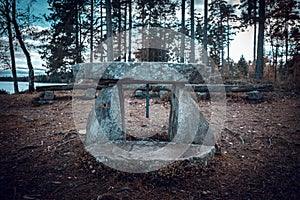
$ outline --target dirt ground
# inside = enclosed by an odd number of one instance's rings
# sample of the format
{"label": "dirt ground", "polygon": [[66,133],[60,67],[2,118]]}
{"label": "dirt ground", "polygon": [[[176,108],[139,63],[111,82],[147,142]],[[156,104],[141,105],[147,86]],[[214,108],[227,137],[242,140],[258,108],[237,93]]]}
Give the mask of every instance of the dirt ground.
{"label": "dirt ground", "polygon": [[[245,94],[227,94],[227,120],[219,142],[221,147],[221,154],[216,155],[207,165],[187,162],[177,162],[166,168],[159,171],[141,174],[134,174],[118,171],[96,162],[94,158],[85,150],[74,125],[72,110],[72,92],[56,92],[56,99],[51,103],[37,106],[33,100],[41,94],[0,95],[0,199],[161,199],[300,199],[300,106],[299,96],[281,91],[269,92],[264,94],[264,101],[257,104],[251,104],[244,98]],[[204,107],[208,101],[204,101],[199,103]],[[163,123],[160,127],[167,130]]]}

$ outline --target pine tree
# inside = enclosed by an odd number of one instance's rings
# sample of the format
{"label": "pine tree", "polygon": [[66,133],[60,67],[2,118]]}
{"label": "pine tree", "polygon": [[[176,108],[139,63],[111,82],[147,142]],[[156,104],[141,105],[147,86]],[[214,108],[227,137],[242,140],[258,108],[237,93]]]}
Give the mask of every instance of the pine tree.
{"label": "pine tree", "polygon": [[259,23],[258,38],[257,57],[257,61],[255,71],[255,79],[262,80],[263,76],[264,58],[264,40],[265,22],[265,0],[259,0]]}
{"label": "pine tree", "polygon": [[16,37],[25,56],[29,72],[28,76],[29,78],[29,85],[28,89],[31,93],[32,92],[35,90],[34,85],[34,69],[32,63],[30,54],[25,44],[21,30],[19,24],[17,20],[16,1],[17,0],[12,0],[12,14],[11,21],[13,25],[15,31]]}
{"label": "pine tree", "polygon": [[14,39],[12,27],[11,14],[12,9],[11,8],[12,4],[7,0],[6,0],[0,3],[1,10],[0,8],[0,16],[1,16],[0,20],[0,24],[4,27],[5,27],[0,34],[1,36],[3,35],[7,35],[9,40],[9,49],[10,59],[6,53],[5,49],[6,49],[5,45],[1,43],[0,46],[1,55],[0,56],[0,61],[4,66],[4,68],[11,68],[12,73],[13,77],[14,91],[15,93],[19,93],[18,83],[17,78],[16,67],[15,56],[13,40]]}
{"label": "pine tree", "polygon": [[225,63],[224,56],[225,56],[224,49],[225,43],[227,43],[228,49],[231,38],[230,36],[235,34],[234,29],[235,27],[230,23],[236,21],[237,17],[235,14],[235,10],[236,6],[232,6],[223,0],[213,0],[209,5],[210,16],[208,20],[210,25],[208,27],[208,38],[209,52],[210,56],[214,61],[217,65],[221,66],[221,73],[224,74]]}
{"label": "pine tree", "polygon": [[109,0],[105,0],[106,9],[106,13],[107,31],[107,53],[108,61],[113,61],[114,57],[113,40],[112,36],[113,36],[112,18],[111,13],[111,1]]}
{"label": "pine tree", "polygon": [[297,50],[297,46],[299,46],[299,26],[295,26],[300,19],[299,10],[300,3],[295,0],[285,0],[283,1],[275,0],[268,4],[267,5],[267,14],[266,25],[267,33],[266,37],[271,44],[273,50],[272,51],[273,57],[275,57],[273,63],[275,70],[277,67],[279,51],[283,52],[281,53],[282,57],[284,56],[285,63],[286,67],[284,71],[285,71],[285,77],[288,78],[288,65],[287,65],[289,58],[297,54],[300,54],[300,49]]}
{"label": "pine tree", "polygon": [[[135,8],[136,14],[133,20],[135,22],[133,26],[135,28],[148,27],[148,28],[152,27],[171,28],[177,26],[176,21],[176,2],[169,0],[155,0],[151,1],[145,0],[138,0],[135,5],[136,9]],[[165,32],[160,32],[154,35],[149,35],[146,31],[142,31],[142,42],[143,46],[139,50],[136,55],[140,61],[166,61],[172,57],[166,54],[170,53],[164,50],[167,44],[171,44],[175,38],[169,38]],[[151,48],[147,48],[148,44],[145,43],[147,37],[153,38],[157,38],[158,41],[162,41],[161,44],[162,45],[159,49]],[[158,56],[156,59],[154,55]]]}
{"label": "pine tree", "polygon": [[71,66],[77,63],[81,63],[83,59],[81,52],[83,51],[83,45],[81,44],[80,37],[79,11],[83,8],[84,4],[83,0],[79,1],[71,0],[48,0],[50,7],[51,14],[46,17],[46,21],[51,22],[50,34],[48,39],[49,43],[43,46],[42,56],[41,57],[46,60],[47,73],[53,75],[66,75],[71,76]]}
{"label": "pine tree", "polygon": [[253,42],[253,60],[256,60],[256,51],[257,51],[256,46],[257,40],[256,42],[257,28],[258,15],[257,17],[258,9],[258,0],[241,0],[241,4],[240,4],[239,8],[241,11],[241,27],[242,29],[247,28],[250,24],[250,26],[253,25],[254,29]]}
{"label": "pine tree", "polygon": [[239,60],[237,64],[237,68],[239,72],[239,74],[243,76],[247,76],[248,72],[248,64],[243,55],[242,55]]}

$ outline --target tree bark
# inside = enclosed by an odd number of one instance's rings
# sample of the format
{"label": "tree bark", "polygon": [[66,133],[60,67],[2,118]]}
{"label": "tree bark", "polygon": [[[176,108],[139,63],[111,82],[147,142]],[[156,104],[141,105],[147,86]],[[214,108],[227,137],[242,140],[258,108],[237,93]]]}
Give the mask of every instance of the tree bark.
{"label": "tree bark", "polygon": [[94,24],[93,26],[94,20],[94,13],[93,15],[94,11],[94,0],[91,0],[91,15],[90,34],[91,34],[90,39],[91,40],[90,43],[90,62],[93,63],[93,47],[94,43],[93,45],[94,35]]}
{"label": "tree bark", "polygon": [[105,1],[106,5],[106,13],[107,29],[107,60],[109,61],[113,61],[113,49],[112,26],[111,8],[111,1],[109,0],[107,0]]}
{"label": "tree bark", "polygon": [[124,62],[126,62],[127,56],[127,7],[128,9],[127,5],[128,6],[127,2],[125,2],[124,15],[124,57],[123,55],[124,59]]}
{"label": "tree bark", "polygon": [[[75,10],[76,14],[75,12],[76,23],[75,26],[76,34],[75,32],[76,36],[75,42],[76,48],[76,63],[80,63],[82,62],[81,57],[81,27],[79,23],[80,18],[79,11],[79,5],[77,4],[74,5],[76,6]],[[69,24],[68,25],[69,27]]]}
{"label": "tree bark", "polygon": [[9,4],[9,2],[10,1],[6,0],[5,5],[6,6],[5,11],[6,12],[5,14],[7,26],[9,41],[10,54],[11,60],[11,67],[13,79],[14,89],[14,93],[18,94],[19,92],[17,77],[16,69],[15,56],[13,41],[13,37],[11,23]]}
{"label": "tree bark", "polygon": [[254,25],[253,23],[254,27],[254,33],[253,40],[254,38],[253,45],[253,61],[257,60],[256,59],[256,50],[257,52],[256,47],[256,43],[257,37],[256,39],[257,35],[257,25],[256,21],[257,15],[257,10],[256,12],[257,8],[257,2],[258,1],[254,0],[254,6],[255,4],[254,11],[254,19],[253,17]]}
{"label": "tree bark", "polygon": [[230,29],[229,24],[229,15],[227,18],[227,61],[228,71],[231,72],[232,72],[232,70],[230,62],[230,40],[229,33]]}
{"label": "tree bark", "polygon": [[119,32],[118,39],[118,61],[121,61],[122,57],[121,52],[122,52],[121,47],[122,40],[120,39],[122,39],[121,35],[122,31],[122,18],[121,14],[122,16],[121,11],[121,1],[119,0],[117,4],[118,14],[117,12],[118,18],[118,34]]}
{"label": "tree bark", "polygon": [[224,55],[224,47],[223,40],[224,42],[223,27],[223,18],[221,13],[221,23],[220,21],[221,25],[221,38],[220,42],[221,54],[221,74],[224,75],[225,71]]}
{"label": "tree bark", "polygon": [[[204,32],[203,39],[203,46],[204,50],[205,50],[203,54],[204,54],[203,57],[203,62],[206,66],[207,62],[207,33],[208,17],[208,0],[204,0],[204,26],[203,30]],[[214,67],[212,67],[212,72],[214,72]]]}
{"label": "tree bark", "polygon": [[191,0],[191,57],[190,62],[193,63],[195,62],[195,42],[194,44],[195,37],[194,22],[194,0]]}
{"label": "tree bark", "polygon": [[13,41],[12,37],[12,32],[11,28],[10,21],[8,21],[7,24],[9,40],[10,53],[11,59],[11,67],[13,79],[14,87],[14,93],[18,94],[19,92],[17,76],[16,70],[15,55]]}
{"label": "tree bark", "polygon": [[287,22],[284,23],[286,23],[285,26],[285,63],[286,67],[285,72],[286,80],[288,80],[288,69],[289,71],[288,64],[288,57],[289,41],[288,26]]}
{"label": "tree bark", "polygon": [[30,54],[26,47],[25,43],[24,43],[20,29],[18,24],[16,20],[16,0],[13,0],[12,3],[12,23],[13,23],[16,35],[17,40],[18,39],[20,46],[22,50],[25,55],[29,71],[29,86],[28,90],[31,92],[35,91],[34,90],[34,69],[31,60]]}
{"label": "tree bark", "polygon": [[132,30],[132,4],[131,0],[129,0],[129,6],[128,4],[129,8],[129,14],[128,12],[129,18],[129,32],[128,47],[128,60],[130,63],[131,59],[131,44],[132,32],[131,28]]}
{"label": "tree bark", "polygon": [[104,54],[103,49],[103,45],[102,43],[103,39],[102,41],[103,37],[103,0],[100,0],[100,23],[101,27],[100,34],[100,43],[101,41],[100,45],[101,43],[100,50],[100,61],[103,62],[103,52]]}
{"label": "tree bark", "polygon": [[255,70],[255,79],[260,80],[264,79],[263,78],[264,57],[264,36],[265,18],[265,0],[259,0],[259,26],[258,39],[257,58],[257,62]]}
{"label": "tree bark", "polygon": [[184,59],[185,43],[185,0],[182,0],[181,5],[182,16],[181,21],[181,40],[180,55],[180,62],[183,63],[184,63]]}
{"label": "tree bark", "polygon": [[256,59],[256,50],[257,52],[256,45],[256,39],[257,35],[256,37],[257,33],[256,35],[257,30],[257,26],[255,21],[254,26],[254,34],[253,38],[254,36],[253,49],[253,61],[257,60]]}

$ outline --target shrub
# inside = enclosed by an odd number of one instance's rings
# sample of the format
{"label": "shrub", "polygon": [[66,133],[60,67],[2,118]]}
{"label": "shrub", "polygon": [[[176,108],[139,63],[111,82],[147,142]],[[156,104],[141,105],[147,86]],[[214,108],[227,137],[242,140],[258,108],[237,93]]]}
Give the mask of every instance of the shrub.
{"label": "shrub", "polygon": [[0,89],[0,95],[7,94],[9,94],[9,92],[3,89]]}

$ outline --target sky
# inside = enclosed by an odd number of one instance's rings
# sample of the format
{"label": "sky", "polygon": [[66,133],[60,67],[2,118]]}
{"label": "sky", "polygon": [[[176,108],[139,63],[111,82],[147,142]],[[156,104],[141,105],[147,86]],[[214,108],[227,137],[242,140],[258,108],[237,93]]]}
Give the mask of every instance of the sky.
{"label": "sky", "polygon": [[[252,60],[253,56],[253,33],[252,29],[247,30],[249,31],[239,33],[235,36],[233,41],[231,41],[230,48],[230,56],[236,63],[243,54],[247,61]],[[20,48],[17,48],[16,57],[18,76],[28,76],[28,71],[27,66],[24,55],[22,53]],[[46,69],[42,65],[46,62],[41,59],[39,54],[36,50],[30,49],[31,57],[35,70],[36,75],[40,74],[44,74]],[[35,15],[41,16],[46,13],[49,13],[47,0],[36,0],[32,7],[31,7]],[[195,0],[195,8],[199,8],[201,12],[203,9],[203,0]],[[24,7],[30,0],[18,0],[17,6]],[[7,71],[0,70],[0,76],[11,76],[10,70],[5,70]],[[40,27],[47,27],[50,25],[45,22],[42,21],[35,24]],[[238,0],[228,0],[229,3],[233,3],[235,4],[241,2]],[[32,43],[36,41],[26,41]],[[227,52],[226,47],[223,51]]]}

